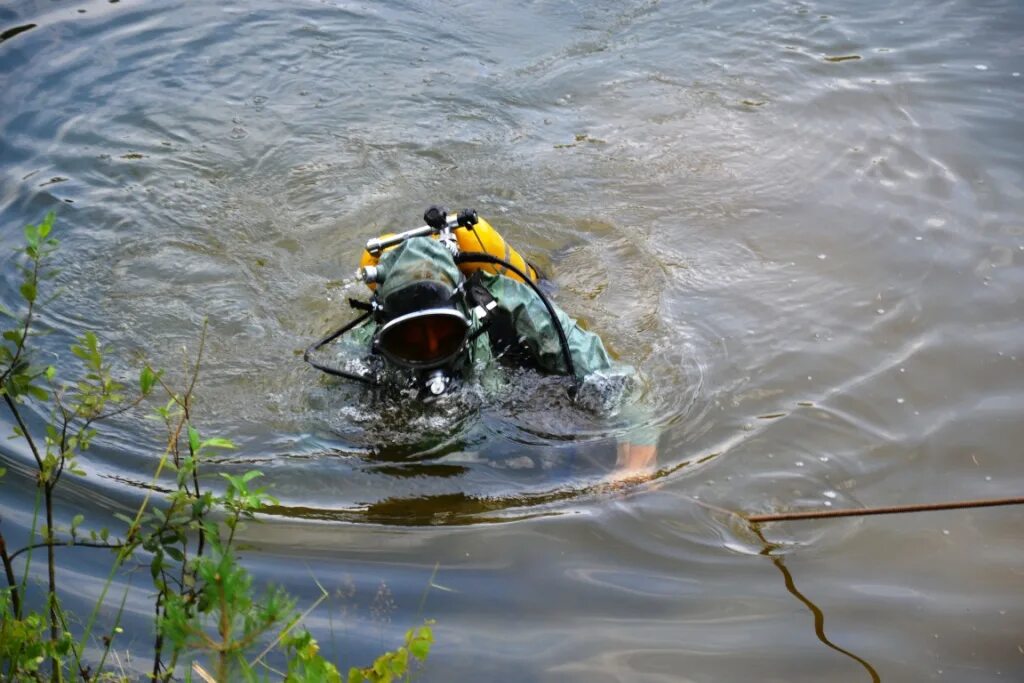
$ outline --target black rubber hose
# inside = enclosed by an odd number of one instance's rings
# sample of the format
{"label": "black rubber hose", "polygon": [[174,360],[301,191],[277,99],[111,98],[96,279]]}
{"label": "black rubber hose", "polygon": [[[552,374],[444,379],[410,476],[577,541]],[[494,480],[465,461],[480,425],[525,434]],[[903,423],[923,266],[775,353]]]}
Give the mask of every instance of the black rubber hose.
{"label": "black rubber hose", "polygon": [[503,266],[517,275],[536,293],[546,308],[558,334],[564,361],[567,368],[569,376],[575,380],[575,369],[566,334],[549,299],[525,272],[507,261],[487,253],[479,252],[465,252],[455,256],[456,264],[467,263],[489,263]]}
{"label": "black rubber hose", "polygon": [[333,367],[324,365],[310,358],[311,353],[328,344],[366,320],[372,313],[367,312],[329,334],[308,347],[304,353],[303,360],[313,367],[327,374],[362,382],[375,387],[378,383],[370,378]]}

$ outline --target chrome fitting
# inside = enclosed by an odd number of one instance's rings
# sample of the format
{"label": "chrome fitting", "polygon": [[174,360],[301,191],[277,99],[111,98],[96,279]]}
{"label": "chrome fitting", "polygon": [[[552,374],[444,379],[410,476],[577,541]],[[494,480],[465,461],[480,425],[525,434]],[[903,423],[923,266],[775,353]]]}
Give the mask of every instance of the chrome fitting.
{"label": "chrome fitting", "polygon": [[368,284],[379,283],[383,282],[385,278],[382,270],[376,266],[369,266],[361,267],[358,272],[359,277],[364,283]]}

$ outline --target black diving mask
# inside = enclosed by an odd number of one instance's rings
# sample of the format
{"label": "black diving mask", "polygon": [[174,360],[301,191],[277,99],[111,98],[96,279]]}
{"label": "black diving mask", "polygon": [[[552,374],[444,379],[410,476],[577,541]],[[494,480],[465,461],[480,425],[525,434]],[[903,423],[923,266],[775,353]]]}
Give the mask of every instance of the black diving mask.
{"label": "black diving mask", "polygon": [[453,380],[456,370],[467,349],[471,325],[459,306],[460,291],[432,268],[418,270],[412,269],[403,273],[404,281],[395,289],[393,282],[381,300],[377,315],[379,327],[373,338],[373,349],[382,355],[391,365],[416,372],[416,382],[425,397],[438,396],[446,392]]}
{"label": "black diving mask", "polygon": [[434,308],[407,313],[392,319],[380,327],[374,336],[373,347],[389,361],[401,367],[417,370],[426,370],[444,367],[453,364],[464,350],[469,336],[470,324],[464,315],[454,308]]}

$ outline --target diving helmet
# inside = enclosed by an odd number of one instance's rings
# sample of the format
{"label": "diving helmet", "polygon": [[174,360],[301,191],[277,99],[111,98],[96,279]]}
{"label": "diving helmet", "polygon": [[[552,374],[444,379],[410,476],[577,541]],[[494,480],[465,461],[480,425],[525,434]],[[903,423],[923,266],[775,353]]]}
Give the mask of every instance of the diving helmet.
{"label": "diving helmet", "polygon": [[377,285],[375,315],[378,326],[372,341],[373,350],[395,366],[416,371],[419,383],[431,395],[439,395],[447,389],[468,347],[470,323],[462,309],[459,287],[463,277],[448,249],[440,241],[427,237],[416,237],[407,240],[382,255],[374,276]]}

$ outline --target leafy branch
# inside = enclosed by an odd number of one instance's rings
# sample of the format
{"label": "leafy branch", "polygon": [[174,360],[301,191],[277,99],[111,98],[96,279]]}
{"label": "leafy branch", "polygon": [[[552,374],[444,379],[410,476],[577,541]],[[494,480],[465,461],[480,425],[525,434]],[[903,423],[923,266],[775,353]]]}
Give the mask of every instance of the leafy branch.
{"label": "leafy branch", "polygon": [[[170,681],[185,656],[199,677],[220,681],[255,678],[257,666],[290,681],[342,681],[338,668],[322,656],[314,638],[299,625],[327,596],[326,590],[303,614],[297,614],[295,601],[279,588],[269,588],[257,599],[251,576],[239,562],[235,548],[236,533],[276,499],[255,483],[262,473],[254,470],[239,475],[220,473],[221,490],[201,487],[201,471],[215,454],[235,446],[228,438],[203,437],[194,422],[193,409],[207,333],[204,323],[194,358],[186,358],[184,388],[179,391],[148,363],[144,364],[132,389],[116,378],[98,335],[85,331],[69,348],[80,370],[78,380],[62,381],[55,365],[34,365],[30,340],[38,334],[35,323],[43,283],[54,275],[47,262],[59,245],[52,235],[55,216],[51,213],[39,224],[25,227],[25,245],[17,254],[23,312],[18,316],[0,307],[0,317],[13,322],[0,336],[0,394],[15,423],[14,436],[25,440],[35,465],[36,507],[27,542],[12,551],[0,529],[0,562],[6,587],[0,586],[0,679],[59,682],[72,677],[87,682],[123,679],[107,668],[128,594],[126,587],[108,630],[99,636],[100,657],[89,663],[84,658],[115,578],[129,558],[139,558],[148,568],[155,589],[152,681]],[[148,490],[134,515],[113,515],[127,526],[120,537],[103,528],[83,534],[84,516],[76,513],[66,525],[55,520],[55,502],[64,473],[88,476],[80,456],[94,444],[101,423],[131,411],[160,392],[164,396],[153,414],[164,423],[167,435]],[[57,550],[62,547],[103,548],[116,552],[107,578],[78,638],[72,634],[57,580]],[[348,683],[384,683],[411,678],[412,664],[425,661],[433,639],[429,621],[407,633],[403,646],[382,655],[369,667],[349,669]],[[46,612],[33,612],[25,597],[35,549],[46,549]],[[22,413],[26,403],[48,408],[44,426],[34,433]],[[285,657],[288,671],[276,671],[265,662],[271,650]],[[173,487],[152,498],[168,472],[174,475]],[[193,657],[207,653],[212,677]],[[15,562],[24,564],[21,581],[17,578]],[[213,521],[214,512],[227,513],[220,522]],[[252,661],[250,653],[268,641]]]}

